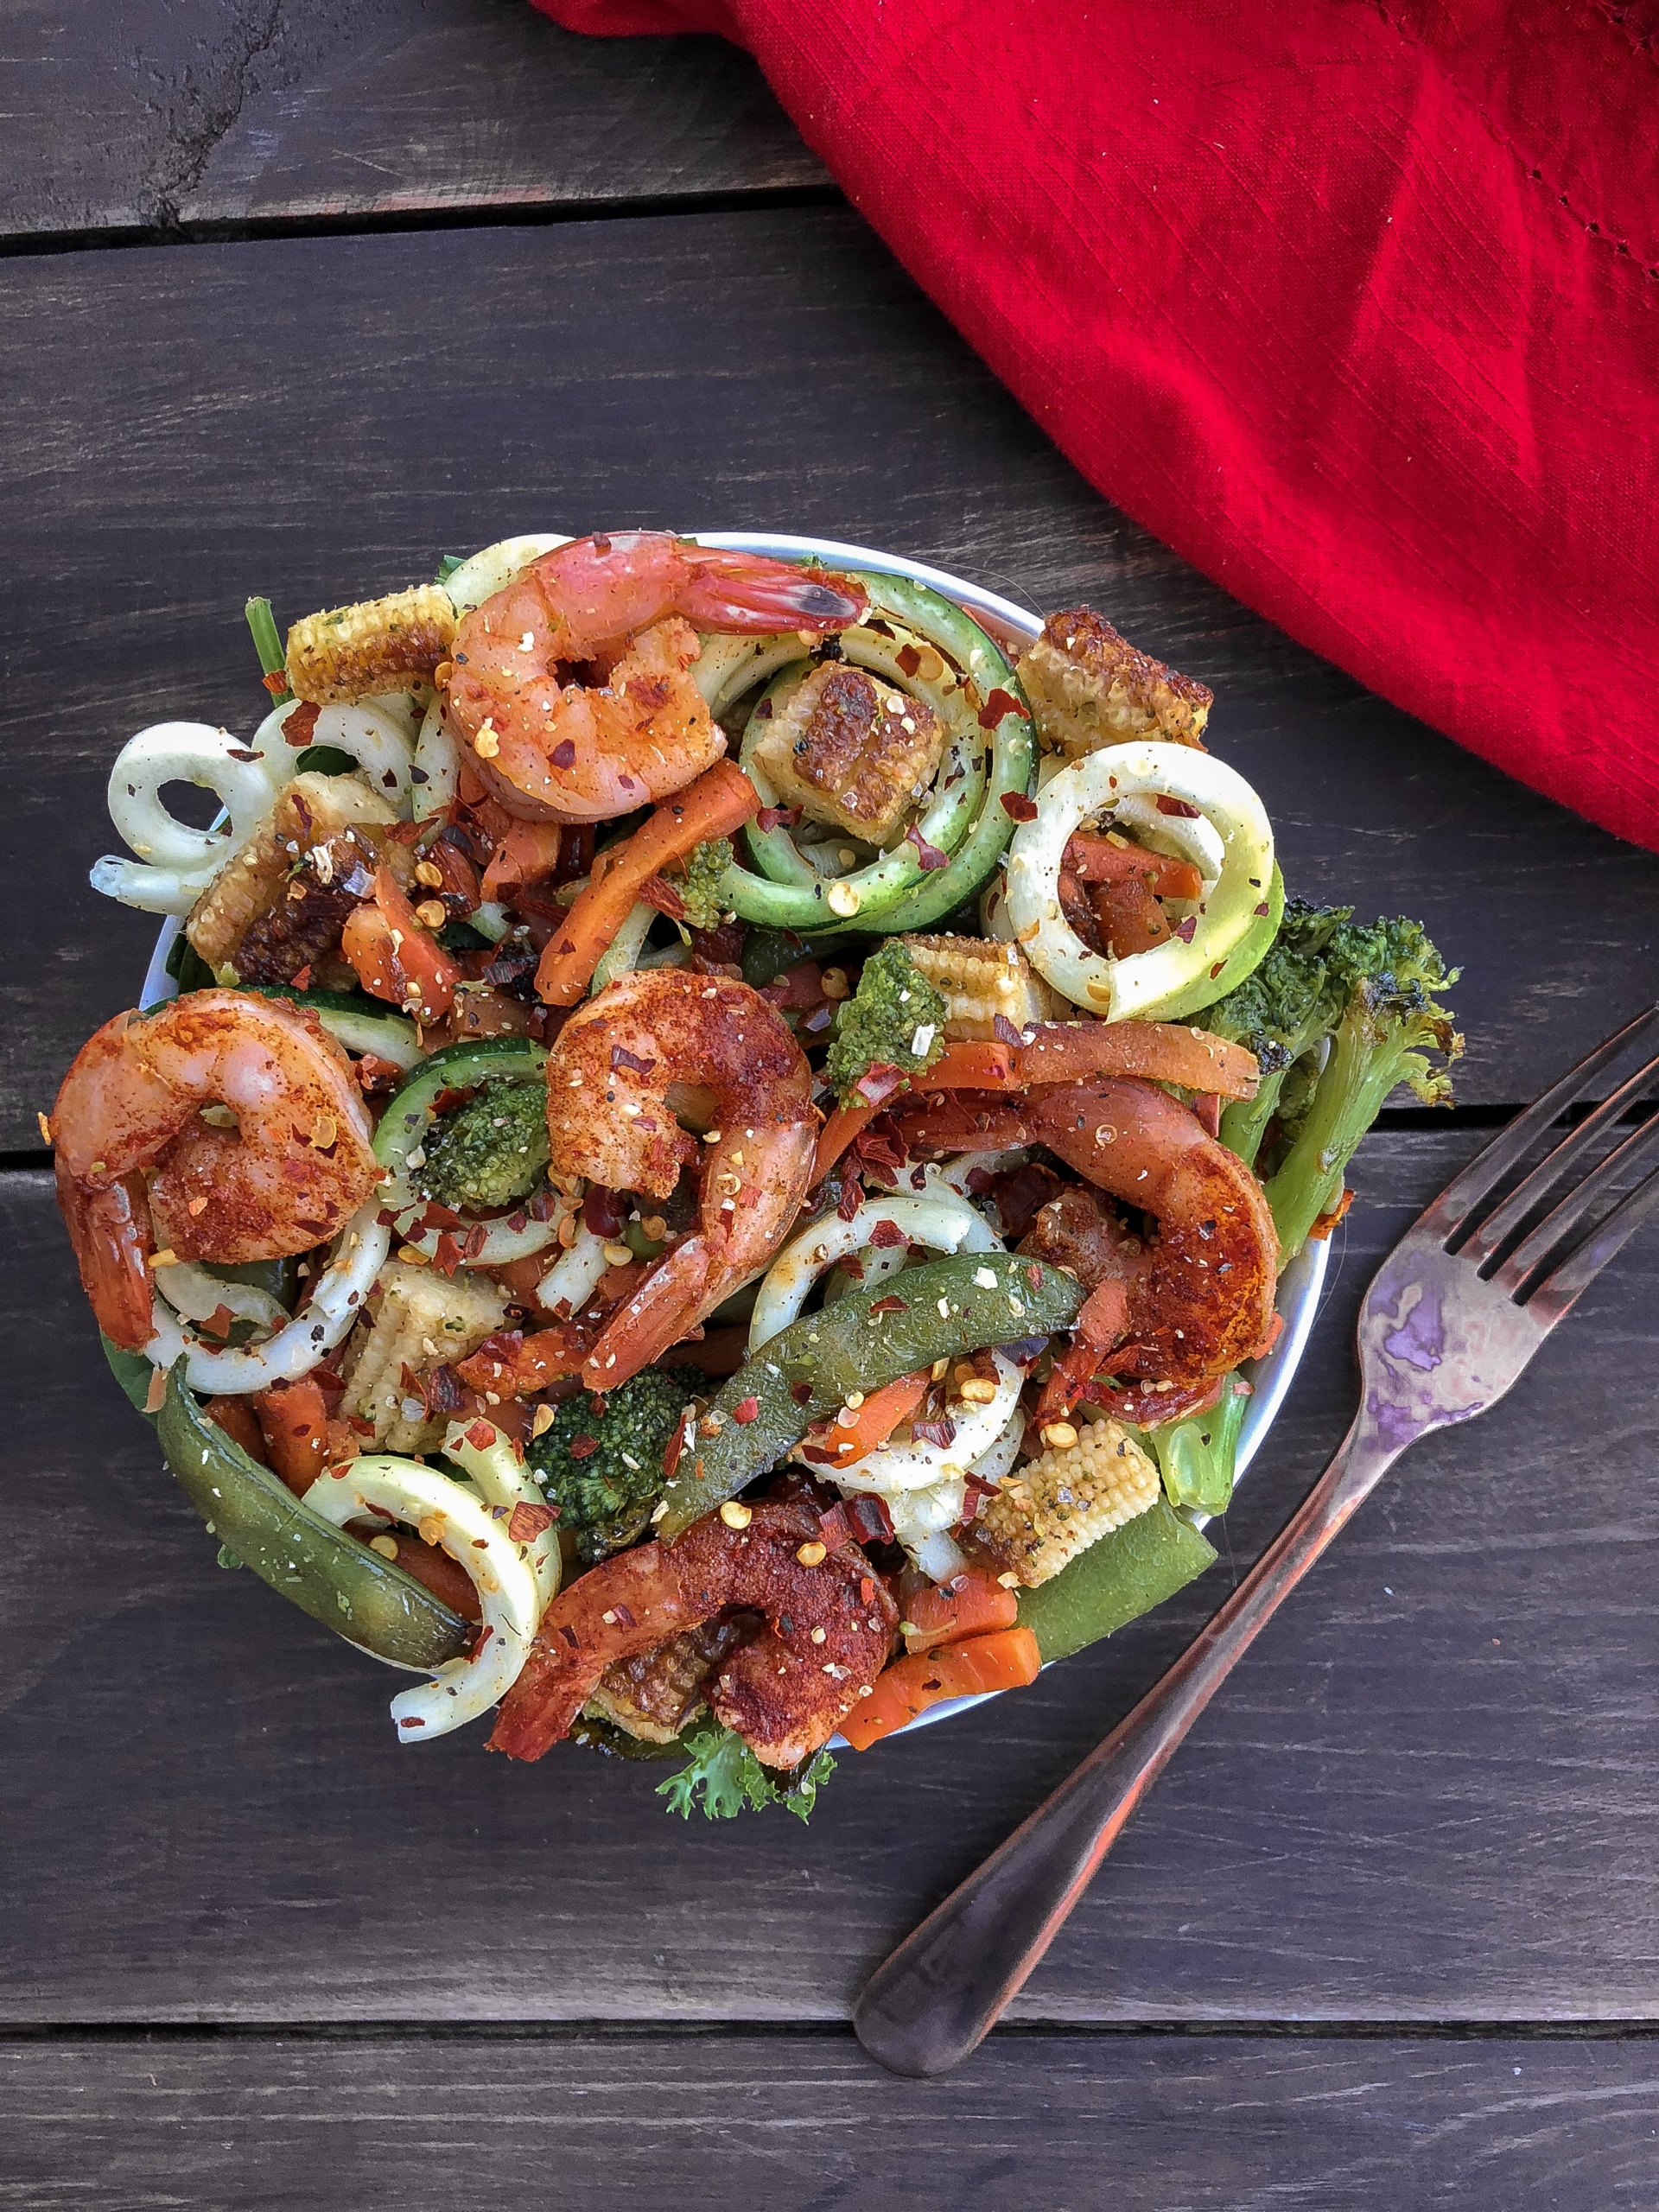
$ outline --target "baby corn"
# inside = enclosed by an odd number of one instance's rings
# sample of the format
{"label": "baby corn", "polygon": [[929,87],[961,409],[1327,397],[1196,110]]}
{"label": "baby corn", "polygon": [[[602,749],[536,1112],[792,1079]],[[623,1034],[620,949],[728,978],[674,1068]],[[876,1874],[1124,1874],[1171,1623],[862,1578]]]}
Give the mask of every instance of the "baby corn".
{"label": "baby corn", "polygon": [[[395,809],[356,779],[306,772],[285,785],[271,811],[214,879],[189,915],[185,931],[193,948],[217,972],[231,965],[235,981],[286,981],[311,956],[337,944],[340,920],[370,887],[379,849],[371,832],[397,820]],[[276,938],[292,953],[291,963],[276,957]]]}
{"label": "baby corn", "polygon": [[423,585],[372,601],[307,616],[289,628],[285,661],[289,685],[301,700],[318,703],[349,702],[370,695],[404,688],[412,680],[429,681],[448,655],[457,624],[454,607],[441,586]]}
{"label": "baby corn", "polygon": [[1034,973],[1017,945],[964,936],[905,936],[902,942],[916,969],[944,998],[948,1014],[941,1033],[949,1041],[994,1039],[998,1014],[1020,1030],[1032,1023],[1062,1018],[1071,1012]]}
{"label": "baby corn", "polygon": [[1155,1464],[1132,1433],[1118,1422],[1104,1419],[1083,1427],[1074,1444],[1051,1447],[1005,1478],[998,1493],[986,1501],[974,1528],[975,1539],[997,1567],[1028,1588],[1048,1581],[1101,1537],[1151,1509],[1159,1496],[1160,1478]]}
{"label": "baby corn", "polygon": [[474,1351],[503,1322],[505,1304],[492,1282],[463,1272],[448,1279],[403,1261],[393,1261],[378,1278],[384,1294],[370,1329],[353,1340],[343,1409],[348,1417],[372,1424],[373,1447],[397,1452],[423,1452],[439,1448],[447,1426],[446,1415],[429,1415],[419,1387],[438,1365],[454,1365]]}
{"label": "baby corn", "polygon": [[1214,695],[1205,686],[1132,647],[1107,620],[1085,607],[1050,616],[1041,637],[1020,662],[1019,671],[1044,739],[1071,758],[1136,738],[1166,740],[1203,749],[1201,741]]}

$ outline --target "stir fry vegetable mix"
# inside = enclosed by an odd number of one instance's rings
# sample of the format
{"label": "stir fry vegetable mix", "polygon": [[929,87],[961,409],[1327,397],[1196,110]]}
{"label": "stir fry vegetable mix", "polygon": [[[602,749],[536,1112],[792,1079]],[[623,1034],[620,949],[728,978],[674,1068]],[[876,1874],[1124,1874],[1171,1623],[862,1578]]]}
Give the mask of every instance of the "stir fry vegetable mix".
{"label": "stir fry vegetable mix", "polygon": [[[526,1757],[563,1735],[690,1761],[661,1787],[671,1810],[812,1809],[835,1732],[861,1751],[945,1699],[1016,1686],[1171,1596],[1215,1556],[1197,1522],[1226,1507],[1250,1382],[1239,1357],[1271,1351],[1276,1273],[1341,1216],[1352,1152],[1395,1088],[1448,1099],[1450,972],[1418,925],[1287,901],[1260,798],[1205,743],[1211,696],[1080,608],[1053,616],[1016,670],[969,615],[924,586],[629,534],[505,541],[391,598],[306,618],[283,642],[264,600],[247,606],[270,708],[245,744],[192,724],[140,733],[116,763],[111,813],[138,858],[100,861],[99,887],[184,923],[167,963],[182,996],[100,1030],[67,1077],[52,1119],[62,1205],[111,1363],[222,1552],[364,1649],[433,1677],[393,1703],[401,1739],[423,1741],[500,1702],[494,1744]],[[166,814],[162,785],[183,778],[217,791],[227,814],[206,833]]]}

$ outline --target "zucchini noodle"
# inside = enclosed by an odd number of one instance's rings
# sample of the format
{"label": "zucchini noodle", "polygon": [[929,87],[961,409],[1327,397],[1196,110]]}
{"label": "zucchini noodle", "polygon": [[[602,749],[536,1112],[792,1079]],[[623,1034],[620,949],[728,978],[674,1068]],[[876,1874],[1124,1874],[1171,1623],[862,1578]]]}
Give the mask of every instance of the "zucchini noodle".
{"label": "zucchini noodle", "polygon": [[174,1309],[157,1293],[154,1306],[155,1334],[143,1351],[155,1366],[166,1370],[181,1356],[187,1357],[186,1379],[192,1389],[206,1395],[249,1393],[309,1373],[348,1333],[391,1251],[391,1230],[378,1221],[382,1202],[378,1191],[340,1234],[328,1262],[296,1314],[266,1344],[238,1349],[211,1350],[184,1331]]}
{"label": "zucchini noodle", "polygon": [[814,1224],[788,1243],[773,1261],[759,1287],[747,1347],[751,1354],[798,1317],[818,1277],[840,1260],[871,1244],[876,1225],[887,1222],[900,1231],[905,1240],[947,1255],[962,1250],[1001,1251],[1001,1243],[976,1209],[942,1182],[931,1179],[924,1196],[867,1200],[848,1221],[832,1216]]}
{"label": "zucchini noodle", "polygon": [[223,1308],[235,1319],[253,1322],[257,1330],[273,1331],[285,1325],[291,1317],[274,1295],[252,1286],[221,1281],[203,1268],[190,1262],[180,1262],[155,1271],[155,1287],[178,1316],[199,1323],[207,1321]]}
{"label": "zucchini noodle", "polygon": [[[107,796],[111,823],[138,859],[105,855],[95,862],[89,877],[93,889],[143,911],[177,915],[188,913],[233,852],[251,836],[292,772],[291,760],[270,715],[248,745],[222,728],[183,721],[156,724],[138,733],[123,747],[110,774]],[[214,791],[229,816],[229,823],[204,830],[181,822],[168,810],[160,796],[163,786],[179,781]]]}
{"label": "zucchini noodle", "polygon": [[584,1225],[579,1230],[574,1243],[566,1249],[542,1279],[537,1294],[542,1304],[552,1311],[564,1305],[571,1314],[580,1312],[611,1265],[605,1255],[604,1241]]}
{"label": "zucchini noodle", "polygon": [[398,1693],[390,1707],[401,1741],[425,1741],[477,1718],[500,1700],[522,1669],[542,1610],[535,1575],[488,1506],[456,1482],[416,1460],[377,1453],[348,1461],[321,1476],[304,1494],[303,1504],[337,1528],[368,1515],[391,1515],[441,1546],[467,1572],[479,1595],[484,1629],[471,1656],[449,1661],[435,1669],[431,1681]]}
{"label": "zucchini noodle", "polygon": [[[331,704],[320,707],[307,746],[326,747],[345,753],[356,762],[367,787],[395,807],[404,819],[409,818],[415,741],[401,721],[376,701],[367,699],[350,704]],[[276,760],[286,753],[289,772],[278,779],[285,783],[292,774],[299,751],[288,747],[284,728],[289,718],[297,711],[301,702],[292,702],[275,709],[259,727],[252,741],[252,747]]]}
{"label": "zucchini noodle", "polygon": [[[514,1510],[520,1505],[531,1507],[539,1520],[546,1502],[508,1439],[486,1419],[452,1422],[442,1446],[445,1456],[462,1468],[485,1500],[493,1519],[510,1521]],[[562,1579],[563,1558],[556,1525],[550,1521],[531,1540],[518,1544],[519,1554],[529,1566],[536,1582],[539,1603],[543,1609],[556,1593]],[[481,1427],[491,1430],[491,1441],[482,1445],[473,1441],[473,1432]]]}
{"label": "zucchini noodle", "polygon": [[1015,1433],[1008,1464],[1018,1446],[1019,1400],[1025,1372],[999,1349],[993,1349],[997,1394],[982,1406],[954,1399],[947,1403],[946,1414],[956,1432],[948,1446],[918,1439],[906,1443],[884,1443],[852,1465],[834,1470],[830,1477],[842,1491],[879,1495],[886,1502],[896,1540],[927,1573],[950,1560],[943,1544],[960,1556],[947,1532],[961,1521],[965,1504],[967,1472],[1000,1451],[1011,1427]]}

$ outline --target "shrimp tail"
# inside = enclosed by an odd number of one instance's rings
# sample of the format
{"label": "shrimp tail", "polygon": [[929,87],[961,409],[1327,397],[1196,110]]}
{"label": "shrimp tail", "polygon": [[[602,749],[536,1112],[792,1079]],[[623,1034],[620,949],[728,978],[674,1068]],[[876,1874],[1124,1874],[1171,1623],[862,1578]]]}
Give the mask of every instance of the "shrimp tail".
{"label": "shrimp tail", "polygon": [[535,1760],[565,1736],[607,1668],[615,1661],[649,1649],[695,1623],[684,1599],[677,1564],[661,1545],[653,1541],[620,1554],[576,1582],[549,1607],[524,1667],[501,1706],[487,1747],[520,1760]]}
{"label": "shrimp tail", "polygon": [[676,594],[677,610],[695,625],[728,632],[804,629],[821,633],[842,630],[859,620],[868,607],[867,594],[855,580],[800,568],[751,553],[703,549],[687,543],[688,579]]}
{"label": "shrimp tail", "polygon": [[599,1393],[613,1389],[658,1358],[683,1337],[690,1325],[687,1319],[705,1306],[712,1262],[708,1244],[701,1236],[691,1236],[663,1258],[629,1300],[611,1317],[583,1366],[582,1378],[587,1389]]}
{"label": "shrimp tail", "polygon": [[54,1165],[58,1199],[75,1255],[82,1284],[101,1331],[115,1344],[130,1351],[141,1351],[156,1333],[149,1261],[154,1244],[143,1176],[134,1173],[101,1188],[73,1176],[61,1156]]}

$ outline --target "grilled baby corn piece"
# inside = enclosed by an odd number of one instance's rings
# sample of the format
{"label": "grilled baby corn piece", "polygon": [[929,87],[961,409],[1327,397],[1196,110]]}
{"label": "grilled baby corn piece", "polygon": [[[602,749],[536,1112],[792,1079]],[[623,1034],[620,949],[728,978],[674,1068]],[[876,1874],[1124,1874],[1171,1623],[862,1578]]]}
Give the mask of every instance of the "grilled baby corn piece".
{"label": "grilled baby corn piece", "polygon": [[1132,647],[1107,620],[1085,606],[1051,615],[1039,639],[1019,662],[1019,672],[1044,740],[1074,759],[1106,746],[1141,738],[1166,740],[1202,748],[1202,737],[1214,696],[1206,687]]}
{"label": "grilled baby corn piece", "polygon": [[1082,1426],[1074,1444],[1051,1447],[1005,1478],[997,1494],[985,1501],[973,1529],[976,1540],[1000,1569],[1014,1574],[1027,1588],[1048,1581],[1096,1540],[1152,1508],[1160,1494],[1160,1478],[1155,1464],[1130,1432],[1116,1421],[1103,1420]]}
{"label": "grilled baby corn piece", "polygon": [[306,772],[284,785],[270,812],[198,900],[186,924],[186,935],[199,956],[217,971],[230,964],[240,982],[288,982],[308,961],[337,944],[345,915],[370,891],[379,850],[373,831],[397,820],[395,810],[357,778]]}
{"label": "grilled baby corn piece", "polygon": [[585,1707],[587,1715],[606,1721],[640,1740],[664,1744],[675,1741],[688,1721],[707,1704],[707,1686],[728,1653],[755,1632],[752,1618],[708,1622],[633,1657],[615,1662],[608,1668]]}
{"label": "grilled baby corn piece", "polygon": [[505,1319],[505,1301],[493,1283],[463,1270],[449,1279],[404,1262],[393,1260],[380,1274],[381,1300],[368,1330],[359,1330],[352,1340],[342,1409],[346,1417],[373,1425],[373,1447],[397,1452],[423,1452],[440,1446],[448,1421],[444,1414],[428,1415],[419,1387],[439,1365],[454,1365],[476,1350]]}
{"label": "grilled baby corn piece", "polygon": [[308,616],[290,627],[285,649],[289,684],[301,700],[319,703],[346,702],[403,687],[412,679],[429,680],[448,653],[458,623],[454,607],[442,588],[429,583],[375,600]]}
{"label": "grilled baby corn piece", "polygon": [[999,1014],[1018,1030],[1035,1022],[1059,1019],[1072,1012],[1032,969],[1017,945],[990,940],[946,935],[912,935],[901,940],[915,968],[944,998],[948,1013],[942,1033],[947,1040],[991,1039],[998,1034],[995,1024]]}
{"label": "grilled baby corn piece", "polygon": [[809,674],[781,711],[760,726],[753,757],[785,804],[799,807],[805,816],[880,846],[888,843],[933,779],[944,743],[944,727],[930,707],[848,664],[830,663]]}

